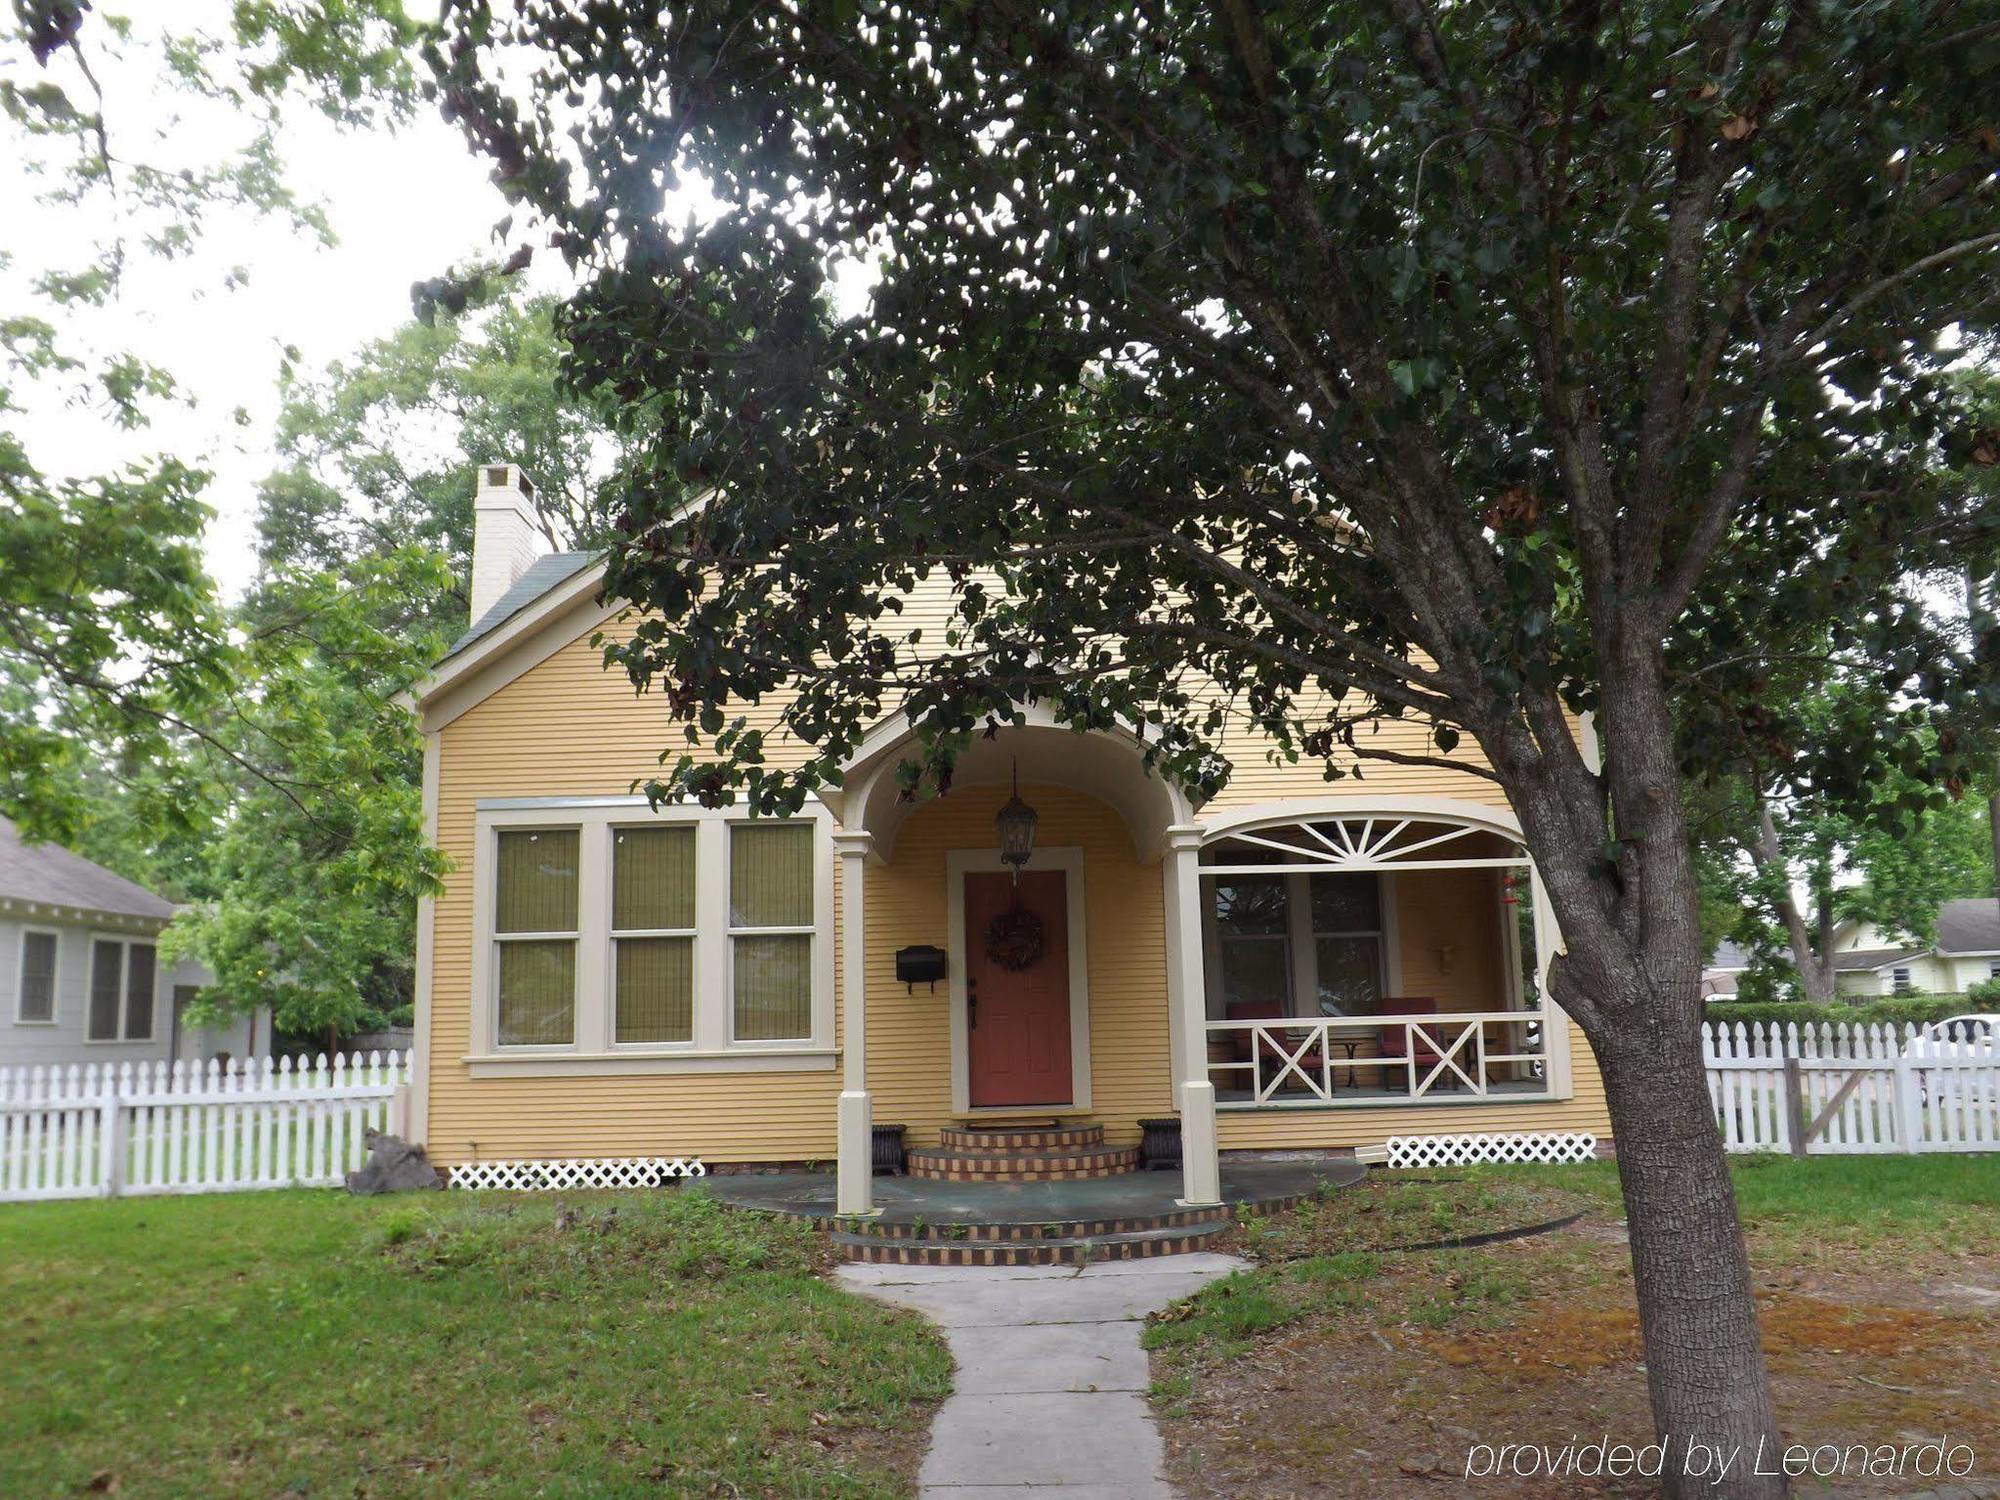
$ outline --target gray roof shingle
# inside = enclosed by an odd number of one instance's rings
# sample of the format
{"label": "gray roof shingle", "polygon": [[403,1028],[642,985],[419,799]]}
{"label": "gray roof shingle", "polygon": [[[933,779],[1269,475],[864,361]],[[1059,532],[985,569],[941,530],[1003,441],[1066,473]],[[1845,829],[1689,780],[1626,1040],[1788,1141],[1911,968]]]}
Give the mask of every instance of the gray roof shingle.
{"label": "gray roof shingle", "polygon": [[1983,953],[2000,952],[2000,898],[1982,897],[1951,900],[1941,904],[1936,923],[1937,946],[1940,951],[1956,953]]}
{"label": "gray roof shingle", "polygon": [[1889,948],[1859,949],[1835,953],[1832,967],[1838,972],[1858,972],[1874,970],[1926,952],[1923,947],[1906,946]]}
{"label": "gray roof shingle", "polygon": [[174,905],[151,891],[55,844],[24,844],[13,821],[0,816],[0,897],[53,906],[65,906],[112,914],[169,919],[176,913]]}
{"label": "gray roof shingle", "polygon": [[595,551],[567,551],[538,557],[486,612],[447,649],[444,659],[448,659],[493,630],[546,593],[601,559],[603,553]]}

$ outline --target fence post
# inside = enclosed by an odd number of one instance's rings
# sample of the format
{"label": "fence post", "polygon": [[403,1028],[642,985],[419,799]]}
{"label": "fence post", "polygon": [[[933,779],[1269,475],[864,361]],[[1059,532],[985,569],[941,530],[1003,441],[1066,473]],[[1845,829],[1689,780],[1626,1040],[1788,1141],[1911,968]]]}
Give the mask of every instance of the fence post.
{"label": "fence post", "polygon": [[108,1199],[123,1195],[126,1176],[128,1144],[127,1116],[121,1095],[116,1091],[114,1078],[106,1078],[112,1089],[98,1098],[99,1150],[99,1194]]}
{"label": "fence post", "polygon": [[1783,1063],[1784,1127],[1787,1147],[1794,1158],[1804,1158],[1807,1154],[1806,1126],[1801,1069],[1793,1048],[1787,1048]]}
{"label": "fence post", "polygon": [[1896,1116],[1902,1137],[1901,1148],[1906,1154],[1925,1151],[1925,1113],[1920,1095],[1920,1084],[1909,1053],[1910,1044],[1914,1039],[1914,1029],[1906,1027],[1903,1045],[1897,1048],[1895,1079]]}

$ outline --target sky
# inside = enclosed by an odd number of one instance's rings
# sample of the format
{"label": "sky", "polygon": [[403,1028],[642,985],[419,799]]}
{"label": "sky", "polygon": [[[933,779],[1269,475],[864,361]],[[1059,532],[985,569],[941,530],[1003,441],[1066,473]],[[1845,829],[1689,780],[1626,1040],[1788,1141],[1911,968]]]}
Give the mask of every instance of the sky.
{"label": "sky", "polygon": [[[15,386],[32,457],[47,473],[83,477],[149,453],[168,453],[214,472],[206,499],[217,514],[204,537],[209,569],[227,598],[238,598],[254,579],[256,484],[279,464],[273,438],[285,349],[295,349],[298,372],[311,376],[412,317],[410,286],[475,258],[501,259],[527,236],[496,240],[493,229],[510,207],[456,131],[426,106],[396,129],[340,129],[312,108],[294,104],[284,113],[278,142],[285,183],[324,212],[336,242],[330,246],[281,218],[232,208],[210,214],[191,253],[170,262],[133,253],[116,303],[98,310],[33,308],[32,280],[44,270],[90,265],[100,247],[141,222],[128,194],[94,193],[82,204],[41,203],[53,179],[37,176],[0,135],[0,317],[32,308],[54,322],[71,350],[130,351],[174,375],[184,400],[155,406],[151,426],[134,434],[120,431],[100,403],[78,402],[49,384]],[[135,30],[121,57],[93,17],[83,35],[106,101],[104,112],[114,157],[161,167],[201,167],[231,157],[252,134],[235,106],[172,89],[164,80],[161,35],[227,37],[230,0],[109,0],[97,12],[123,11]],[[0,49],[0,79],[24,88],[51,77],[79,102],[89,101],[88,85],[66,53],[44,73],[20,48]],[[873,258],[836,253],[834,306],[849,314],[864,306],[875,277]],[[666,194],[662,214],[674,225],[724,212],[700,181]],[[528,291],[568,291],[575,285],[561,261],[544,249],[521,278]],[[409,15],[436,21],[436,0],[404,0]]]}
{"label": "sky", "polygon": [[[98,312],[60,314],[63,337],[100,349],[128,348],[173,373],[193,405],[160,407],[150,430],[121,434],[101,407],[75,404],[49,389],[16,389],[33,458],[50,472],[86,475],[150,449],[200,461],[216,473],[207,498],[218,514],[205,539],[210,569],[227,595],[236,597],[255,575],[255,482],[277,465],[271,440],[283,346],[295,346],[306,370],[316,370],[411,317],[410,284],[493,249],[491,229],[508,207],[454,130],[428,111],[397,131],[342,132],[313,111],[294,108],[280,138],[288,183],[323,206],[339,242],[331,248],[279,221],[236,210],[214,215],[192,254],[170,265],[136,254],[117,303]],[[247,137],[239,117],[225,104],[176,96],[160,84],[156,51],[136,45],[126,62],[92,54],[107,97],[106,119],[115,155],[165,164],[215,160]],[[54,207],[34,202],[39,187],[18,155],[0,151],[0,246],[13,260],[0,274],[0,310],[21,311],[27,281],[43,267],[88,261],[91,245],[115,232],[120,222],[109,201]],[[228,10],[223,0],[151,0],[129,7],[141,25],[222,31]],[[18,53],[0,61],[0,75],[26,88],[37,80],[33,62]],[[536,288],[565,287],[562,269],[545,254],[527,275]],[[248,272],[246,285],[226,286],[238,266]],[[70,88],[76,75],[55,74]]]}

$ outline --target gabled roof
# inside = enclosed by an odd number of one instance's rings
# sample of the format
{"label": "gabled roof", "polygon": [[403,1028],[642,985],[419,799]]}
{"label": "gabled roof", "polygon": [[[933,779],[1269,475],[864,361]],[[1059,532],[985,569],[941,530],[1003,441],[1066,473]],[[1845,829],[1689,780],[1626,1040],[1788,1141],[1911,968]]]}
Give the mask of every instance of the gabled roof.
{"label": "gabled roof", "polygon": [[466,647],[486,635],[551,590],[599,560],[603,553],[591,551],[568,551],[539,556],[484,614],[448,648],[443,659],[448,660]]}
{"label": "gabled roof", "polygon": [[1964,954],[2000,953],[2000,898],[1981,897],[1950,900],[1941,905],[1936,922],[1937,948],[1940,952]]}
{"label": "gabled roof", "polygon": [[175,914],[175,906],[142,886],[55,844],[25,844],[12,821],[0,816],[0,898],[49,907],[69,907],[104,913],[170,920]]}
{"label": "gabled roof", "polygon": [[1849,950],[1834,955],[1833,967],[1836,972],[1868,972],[1897,964],[1929,951],[1919,946]]}

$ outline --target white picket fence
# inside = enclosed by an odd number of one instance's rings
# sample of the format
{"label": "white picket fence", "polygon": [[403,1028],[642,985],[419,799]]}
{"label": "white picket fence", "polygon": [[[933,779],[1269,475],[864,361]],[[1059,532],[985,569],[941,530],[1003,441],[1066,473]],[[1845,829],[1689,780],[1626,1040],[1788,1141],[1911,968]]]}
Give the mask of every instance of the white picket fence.
{"label": "white picket fence", "polygon": [[409,1053],[373,1053],[304,1059],[57,1065],[0,1069],[0,1201],[171,1193],[198,1193],[338,1184],[365,1160],[364,1131],[391,1129],[398,1088],[409,1082]]}
{"label": "white picket fence", "polygon": [[2000,1051],[1992,1043],[1960,1040],[1941,1047],[1934,1037],[1912,1053],[1922,1034],[1917,1026],[1773,1023],[1756,1025],[1708,1023],[1703,1027],[1703,1044],[1712,1101],[1727,1149],[1740,1152],[1781,1151],[1795,1155],[1830,1154],[2000,1151]]}

